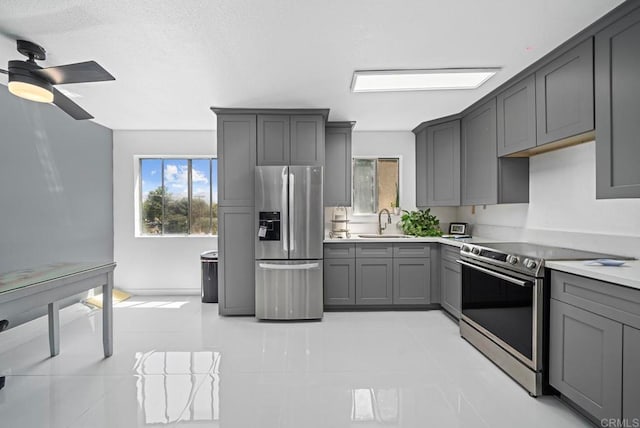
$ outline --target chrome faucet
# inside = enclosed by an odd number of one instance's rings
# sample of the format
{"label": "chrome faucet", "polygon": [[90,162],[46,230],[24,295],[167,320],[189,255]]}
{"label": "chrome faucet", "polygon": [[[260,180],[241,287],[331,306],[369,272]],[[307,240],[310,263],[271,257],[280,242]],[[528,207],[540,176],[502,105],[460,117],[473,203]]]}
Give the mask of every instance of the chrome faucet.
{"label": "chrome faucet", "polygon": [[[392,220],[391,221],[391,216],[389,210],[385,208],[384,208],[379,212],[378,217],[378,234],[381,235],[386,228],[386,224],[391,224]],[[387,216],[387,221],[384,227],[381,219],[383,211],[384,212],[386,212]]]}

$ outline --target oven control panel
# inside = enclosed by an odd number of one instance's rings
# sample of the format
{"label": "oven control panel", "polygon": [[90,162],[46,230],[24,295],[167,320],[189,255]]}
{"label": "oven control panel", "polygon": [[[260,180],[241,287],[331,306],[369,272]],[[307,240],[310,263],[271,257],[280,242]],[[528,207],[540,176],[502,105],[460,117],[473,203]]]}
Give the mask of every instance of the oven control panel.
{"label": "oven control panel", "polygon": [[535,275],[541,271],[541,261],[531,257],[527,257],[473,244],[464,244],[461,248],[461,256],[471,259],[481,260],[487,263],[513,270]]}

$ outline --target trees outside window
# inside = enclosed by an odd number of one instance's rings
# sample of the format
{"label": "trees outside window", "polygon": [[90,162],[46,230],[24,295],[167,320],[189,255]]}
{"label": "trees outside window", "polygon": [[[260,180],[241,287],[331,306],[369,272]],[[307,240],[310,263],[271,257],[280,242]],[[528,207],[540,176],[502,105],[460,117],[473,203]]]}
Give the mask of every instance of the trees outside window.
{"label": "trees outside window", "polygon": [[199,159],[140,159],[141,207],[141,230],[143,235],[217,235],[217,159],[211,158]]}

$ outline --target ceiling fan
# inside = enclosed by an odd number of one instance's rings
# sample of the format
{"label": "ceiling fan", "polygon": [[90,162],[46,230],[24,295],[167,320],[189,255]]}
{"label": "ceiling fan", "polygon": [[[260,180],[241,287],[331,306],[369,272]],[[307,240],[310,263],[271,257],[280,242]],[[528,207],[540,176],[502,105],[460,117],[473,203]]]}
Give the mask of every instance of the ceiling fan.
{"label": "ceiling fan", "polygon": [[34,43],[23,40],[17,40],[17,51],[29,58],[25,61],[19,60],[12,60],[8,62],[8,71],[0,68],[0,73],[8,74],[8,90],[15,95],[33,101],[45,103],[53,103],[76,120],[93,119],[91,115],[54,87],[55,85],[115,80],[115,78],[95,61],[90,61],[53,67],[43,68],[36,64],[36,60],[43,61],[46,57],[45,49]]}

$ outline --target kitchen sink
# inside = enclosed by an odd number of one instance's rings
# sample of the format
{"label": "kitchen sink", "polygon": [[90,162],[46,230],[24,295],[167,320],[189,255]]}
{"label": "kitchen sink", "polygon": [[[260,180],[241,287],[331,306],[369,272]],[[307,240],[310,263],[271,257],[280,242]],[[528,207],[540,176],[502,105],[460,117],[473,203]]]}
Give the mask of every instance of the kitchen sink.
{"label": "kitchen sink", "polygon": [[395,234],[360,234],[357,236],[361,238],[372,239],[388,239],[405,238],[410,239],[415,237],[409,235]]}

